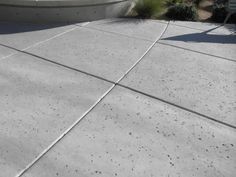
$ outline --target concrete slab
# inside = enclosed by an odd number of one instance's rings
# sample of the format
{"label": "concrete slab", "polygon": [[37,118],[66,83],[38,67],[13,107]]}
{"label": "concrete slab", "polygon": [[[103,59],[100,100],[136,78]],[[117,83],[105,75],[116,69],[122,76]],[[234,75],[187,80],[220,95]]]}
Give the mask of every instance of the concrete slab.
{"label": "concrete slab", "polygon": [[52,37],[71,29],[75,27],[74,25],[45,25],[34,24],[20,23],[14,23],[0,22],[0,44],[2,44],[15,48],[20,49],[24,49],[39,42],[46,40]]}
{"label": "concrete slab", "polygon": [[[91,24],[95,25],[108,23],[116,21],[120,21],[124,19],[122,18],[107,18],[105,19],[97,20],[88,22],[89,24],[87,25],[91,25]],[[76,24],[80,26],[81,26],[81,23]]]}
{"label": "concrete slab", "polygon": [[176,25],[185,27],[190,28],[196,29],[204,31],[212,30],[211,33],[215,33],[228,35],[231,34],[236,31],[236,25],[234,24],[227,24],[223,26],[222,27],[222,23],[213,23],[197,22],[193,22],[187,21],[189,22],[183,21],[170,21],[170,25]]}
{"label": "concrete slab", "polygon": [[24,168],[38,155],[58,137],[87,110],[92,106],[111,85],[110,84],[82,74],[45,62],[23,54],[19,54],[7,59],[0,60],[0,129],[0,177],[13,177],[17,173]]}
{"label": "concrete slab", "polygon": [[88,177],[93,176],[110,177],[114,176],[129,177],[159,176],[184,177],[194,176],[199,177],[223,177],[221,176],[233,177],[236,172],[236,130],[210,122],[200,117],[150,98],[118,87],[107,97],[76,127],[70,133],[23,175],[23,177],[72,177],[79,176]]}
{"label": "concrete slab", "polygon": [[98,31],[93,29],[79,28],[55,39],[34,48],[27,50],[29,52],[59,63],[81,70],[85,71],[90,73],[113,81],[117,81],[143,54],[149,47],[152,43],[152,42],[135,39],[119,35]]}
{"label": "concrete slab", "polygon": [[234,60],[236,61],[236,36],[232,34],[232,35],[219,34],[213,33],[207,33],[196,30],[178,26],[170,25],[167,30],[161,41],[163,43],[169,44],[201,52],[229,59]]}
{"label": "concrete slab", "polygon": [[0,46],[0,60],[4,57],[5,57],[12,54],[16,52],[16,51],[3,46]]}
{"label": "concrete slab", "polygon": [[152,20],[134,19],[121,19],[123,20],[116,21],[112,21],[108,23],[106,23],[94,24],[93,22],[86,26],[87,27],[100,30],[106,31],[114,33],[120,34],[137,38],[146,40],[155,41],[157,37],[161,35],[167,24],[167,22],[157,21]]}
{"label": "concrete slab", "polygon": [[236,126],[236,104],[235,100],[236,96],[236,63],[231,61],[224,60],[193,52],[164,45],[158,44],[151,51],[143,60],[121,83],[122,84],[157,97],[163,99],[181,106],[198,112],[226,123]]}

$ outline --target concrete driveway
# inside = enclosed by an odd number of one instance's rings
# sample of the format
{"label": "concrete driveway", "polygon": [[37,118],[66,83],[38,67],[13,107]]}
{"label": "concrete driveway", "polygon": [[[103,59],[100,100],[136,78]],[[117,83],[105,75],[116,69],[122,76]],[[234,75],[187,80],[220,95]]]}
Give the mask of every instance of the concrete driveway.
{"label": "concrete driveway", "polygon": [[191,177],[234,177],[236,173],[236,25],[227,25],[187,22],[173,22],[131,19],[108,19],[94,22],[65,25],[37,25],[0,22],[0,177],[90,177],[94,176],[109,177]]}

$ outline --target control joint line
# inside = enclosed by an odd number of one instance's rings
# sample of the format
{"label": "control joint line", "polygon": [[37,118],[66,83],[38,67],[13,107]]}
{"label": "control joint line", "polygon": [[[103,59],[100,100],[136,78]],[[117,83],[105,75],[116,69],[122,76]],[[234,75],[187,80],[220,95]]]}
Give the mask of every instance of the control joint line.
{"label": "control joint line", "polygon": [[158,41],[159,41],[165,32],[169,24],[170,23],[168,23],[160,36],[159,35],[153,44],[146,50],[146,51],[135,63],[135,64],[130,67],[123,76],[119,79],[95,102],[85,113],[81,116],[67,129],[55,140],[45,149],[30,163],[21,171],[14,177],[21,177],[26,172],[38,161],[51,149],[65,136],[80,122],[82,121],[84,117],[90,113],[108,94],[114,89],[116,85],[118,85],[121,80],[140,62],[153,47],[156,43]]}

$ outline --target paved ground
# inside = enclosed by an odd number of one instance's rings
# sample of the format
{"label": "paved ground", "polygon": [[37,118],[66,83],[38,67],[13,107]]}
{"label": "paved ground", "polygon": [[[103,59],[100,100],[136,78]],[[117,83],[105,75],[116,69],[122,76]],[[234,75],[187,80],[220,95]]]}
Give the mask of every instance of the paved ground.
{"label": "paved ground", "polygon": [[94,22],[60,26],[0,23],[0,177],[78,177],[89,177],[93,176],[110,177],[188,177],[192,176],[203,177],[234,177],[236,173],[236,46],[235,25],[230,25],[223,27],[218,25],[188,22],[172,22],[168,23],[164,21],[120,19],[111,19]]}

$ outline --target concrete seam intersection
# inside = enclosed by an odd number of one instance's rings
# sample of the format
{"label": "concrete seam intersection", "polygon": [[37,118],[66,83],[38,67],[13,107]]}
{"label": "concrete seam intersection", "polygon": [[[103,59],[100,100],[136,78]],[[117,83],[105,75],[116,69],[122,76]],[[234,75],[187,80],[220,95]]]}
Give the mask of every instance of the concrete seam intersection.
{"label": "concrete seam intersection", "polygon": [[[218,58],[219,59],[227,60],[229,61],[236,62],[235,60],[228,58],[220,56],[207,53],[194,50],[182,47],[181,47],[174,45],[161,42],[160,41],[162,40],[155,42],[163,45],[165,45],[178,48],[189,51],[202,54],[205,55],[206,55]],[[152,40],[136,37],[128,35],[127,35],[120,33],[110,31],[99,29],[92,27],[80,26],[87,29],[96,30],[94,31],[99,31],[112,34],[119,36],[120,35],[126,37],[135,39],[140,40],[146,41],[149,42],[153,42]],[[168,24],[174,26],[179,26],[185,28],[190,28],[188,27],[182,26],[174,24]],[[194,29],[202,32],[205,30],[203,30],[192,28],[189,29]]]}
{"label": "concrete seam intersection", "polygon": [[[150,97],[166,103],[184,110],[201,116],[212,121],[214,121],[220,124],[222,124],[229,127],[234,128],[236,129],[236,127],[225,122],[221,121],[218,120],[214,118],[198,112],[187,108],[182,106],[176,105],[176,104],[160,98],[154,96],[149,94],[135,89],[128,86],[123,85],[118,82],[113,81],[87,72],[82,70],[71,67],[54,61],[52,61],[49,59],[44,58],[34,54],[30,53],[26,51],[22,51],[6,45],[0,44],[1,45],[8,48],[12,49],[25,54],[30,55],[37,58],[51,63],[59,66],[62,67],[79,72],[92,77],[108,82],[112,84],[115,84],[122,87],[133,91]],[[159,40],[161,40],[161,37],[156,43],[157,44],[165,45],[178,48],[185,50],[202,54],[202,53],[197,51],[193,51],[189,49],[181,48],[183,47],[173,46],[169,44],[161,43]],[[135,66],[141,61],[139,61],[134,64]],[[123,78],[128,74],[127,72]],[[130,71],[135,67],[133,66],[131,70]],[[114,33],[117,34],[119,33]],[[163,36],[164,32],[162,35]],[[211,56],[214,57],[216,56]],[[235,62],[234,60],[233,62]],[[167,31],[167,28],[166,29]]]}
{"label": "concrete seam intersection", "polygon": [[168,104],[183,110],[191,113],[202,117],[209,120],[223,125],[231,128],[236,129],[236,126],[232,125],[222,121],[218,120],[214,118],[198,112],[185,107],[179,105],[169,101],[163,99],[149,94],[138,90],[122,84],[117,84],[120,86],[127,89],[132,91],[146,96],[160,101],[164,103]]}
{"label": "concrete seam intersection", "polygon": [[[222,121],[220,121],[214,118],[198,112],[187,108],[176,104],[160,98],[154,96],[144,92],[138,90],[122,84],[118,83],[114,82],[116,81],[109,80],[100,76],[95,75],[82,70],[71,67],[54,61],[47,59],[31,53],[25,51],[21,51],[17,49],[7,46],[0,44],[1,45],[18,51],[27,55],[29,55],[37,58],[38,59],[57,65],[57,66],[66,68],[86,75],[89,76],[108,82],[112,84],[115,84],[119,86],[133,91],[144,95],[158,100],[162,102],[166,103],[184,110],[203,117],[210,120],[229,127],[236,129],[236,126],[234,126]],[[156,44],[166,45],[158,42]],[[169,45],[167,43],[168,47]],[[175,47],[174,45],[173,47]]]}
{"label": "concrete seam intersection", "polygon": [[112,83],[116,83],[115,82],[99,76],[92,74],[82,70],[71,67],[51,60],[40,56],[26,51],[22,51],[15,48],[11,47],[1,44],[0,45],[1,46],[3,46],[8,48],[11,49],[18,51],[18,53],[22,53],[28,55],[29,55],[36,58],[36,59],[45,61],[58,66],[61,67],[69,69],[77,72],[82,73],[89,76],[105,81],[114,84]]}
{"label": "concrete seam intersection", "polygon": [[149,51],[153,48],[157,41],[159,41],[167,29],[169,24],[169,22],[168,22],[165,28],[161,34],[161,35],[156,38],[156,39],[152,44],[140,58],[126,71],[124,75],[119,78],[97,101],[78,119],[63,133],[43,151],[30,163],[19,173],[14,177],[21,177],[26,172],[36,163],[50,150],[65,136],[80,122],[81,122],[83,118],[87,115],[103,100],[119,83],[139,62],[146,56]]}

